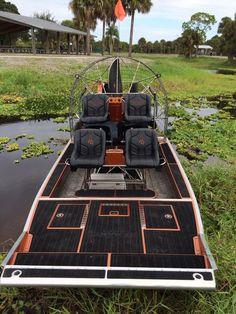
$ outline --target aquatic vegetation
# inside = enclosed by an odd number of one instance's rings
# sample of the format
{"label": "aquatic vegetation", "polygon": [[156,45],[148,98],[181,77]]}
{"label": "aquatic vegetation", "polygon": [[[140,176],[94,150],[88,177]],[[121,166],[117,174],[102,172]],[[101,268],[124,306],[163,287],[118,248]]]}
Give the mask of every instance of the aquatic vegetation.
{"label": "aquatic vegetation", "polygon": [[0,137],[0,145],[7,144],[9,142],[10,142],[11,139],[7,137]]}
{"label": "aquatic vegetation", "polygon": [[190,120],[191,116],[183,107],[178,106],[178,108],[174,103],[174,105],[172,104],[169,108],[168,115],[169,113],[169,116],[185,118],[189,118]]}
{"label": "aquatic vegetation", "polygon": [[57,129],[57,131],[66,132],[70,132],[70,130],[71,132],[70,127],[66,126],[67,127],[61,127]]}
{"label": "aquatic vegetation", "polygon": [[173,122],[172,128],[169,132],[172,143],[177,144],[177,151],[190,159],[204,160],[207,159],[208,155],[215,155],[230,162],[236,162],[236,119],[230,119],[227,113],[223,114],[219,113],[206,118],[182,119]]}
{"label": "aquatic vegetation", "polygon": [[0,104],[15,104],[22,103],[24,102],[24,98],[18,95],[12,94],[0,94]]}
{"label": "aquatic vegetation", "polygon": [[20,149],[20,147],[18,143],[10,143],[12,144],[8,144],[6,147],[6,151],[9,152],[16,151]]}
{"label": "aquatic vegetation", "polygon": [[52,92],[48,92],[48,91],[43,93],[35,92],[28,96],[26,100],[25,107],[27,110],[31,111],[36,115],[40,114],[49,115],[51,114],[55,116],[61,116],[61,113],[67,114],[69,102],[68,94],[69,96],[69,91],[64,92],[66,93]]}
{"label": "aquatic vegetation", "polygon": [[48,143],[50,143],[55,146],[62,145],[66,145],[66,144],[68,141],[68,139],[54,138],[51,139],[50,140],[49,138]]}
{"label": "aquatic vegetation", "polygon": [[0,105],[0,121],[5,121],[3,122],[10,121],[32,119],[34,118],[34,116],[32,112],[26,110],[23,104],[12,104],[6,105]]}
{"label": "aquatic vegetation", "polygon": [[42,155],[45,155],[50,154],[54,152],[45,142],[39,142],[33,141],[27,146],[22,148],[23,152],[22,156],[20,157],[23,159],[34,157],[38,157]]}
{"label": "aquatic vegetation", "polygon": [[67,119],[67,117],[56,117],[58,118],[54,118],[53,121],[53,122],[58,123],[64,123]]}
{"label": "aquatic vegetation", "polygon": [[34,136],[26,133],[21,133],[23,134],[20,134],[14,137],[16,141],[17,140],[22,138],[33,139],[34,139]]}

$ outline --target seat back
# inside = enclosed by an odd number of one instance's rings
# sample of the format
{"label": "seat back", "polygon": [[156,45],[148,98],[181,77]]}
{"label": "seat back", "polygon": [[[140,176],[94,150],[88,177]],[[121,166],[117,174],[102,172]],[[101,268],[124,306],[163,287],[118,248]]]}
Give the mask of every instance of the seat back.
{"label": "seat back", "polygon": [[83,97],[83,112],[81,116],[81,122],[86,123],[95,123],[104,122],[107,120],[108,114],[108,98],[109,97],[104,94],[90,94],[92,95],[87,95]]}
{"label": "seat back", "polygon": [[155,130],[144,128],[139,129],[129,129],[126,133],[126,162],[127,166],[132,167],[142,168],[159,167],[160,161],[158,150],[158,144]]}
{"label": "seat back", "polygon": [[138,117],[136,116],[146,117],[150,116],[151,112],[151,100],[149,95],[143,94],[128,94],[125,98],[125,113],[127,116],[131,116]]}
{"label": "seat back", "polygon": [[108,105],[107,100],[108,102],[108,98],[106,95],[102,94],[94,94],[90,95],[87,95],[83,97],[83,104],[84,116],[89,117],[102,117],[108,114]]}
{"label": "seat back", "polygon": [[76,130],[74,140],[74,149],[70,161],[71,166],[76,168],[81,167],[87,167],[85,168],[91,167],[102,166],[104,162],[105,154],[106,139],[105,132],[100,129],[79,129],[81,130]]}

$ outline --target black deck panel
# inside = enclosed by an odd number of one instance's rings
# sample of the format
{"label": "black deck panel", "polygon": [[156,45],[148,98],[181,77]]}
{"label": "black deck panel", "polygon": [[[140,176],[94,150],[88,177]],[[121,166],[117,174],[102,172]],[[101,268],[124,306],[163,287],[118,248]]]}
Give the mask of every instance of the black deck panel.
{"label": "black deck panel", "polygon": [[161,143],[161,147],[163,151],[165,156],[168,163],[176,163],[176,161],[173,155],[173,154],[170,149],[168,144],[166,143],[162,144]]}
{"label": "black deck panel", "polygon": [[77,229],[78,230],[49,230],[42,232],[39,234],[33,234],[33,239],[30,247],[30,251],[33,252],[76,252],[77,250],[81,235],[81,230]]}
{"label": "black deck panel", "polygon": [[116,215],[123,216],[129,216],[129,206],[126,205],[128,204],[119,204],[117,207],[116,203],[113,205],[112,205],[109,203],[105,203],[105,204],[100,206],[99,213],[99,215],[104,216],[112,216]]}
{"label": "black deck panel", "polygon": [[[194,280],[193,274],[195,274],[193,272],[175,271],[136,271],[128,270],[130,271],[118,270],[110,270],[107,277],[110,279],[145,279],[156,280],[160,279],[165,280]],[[197,272],[202,275],[204,280],[209,280],[209,281],[213,280],[212,274],[209,272]]]}
{"label": "black deck panel", "polygon": [[68,147],[63,155],[59,161],[59,163],[65,163],[66,159],[70,158],[73,151],[74,145],[71,143]]}
{"label": "black deck panel", "polygon": [[178,229],[178,223],[175,219],[174,210],[172,206],[170,205],[163,205],[159,204],[161,205],[144,205],[144,211],[146,224],[146,228],[165,229]]}
{"label": "black deck panel", "polygon": [[[103,270],[94,270],[68,269],[26,269],[20,268],[20,267],[16,269],[22,272],[20,278],[32,278],[30,277],[39,278],[101,278],[101,279],[105,277],[105,271]],[[5,269],[3,276],[4,277],[11,277],[11,276],[14,271],[14,269]],[[53,286],[53,281],[51,283]]]}
{"label": "black deck panel", "polygon": [[[180,231],[150,230],[144,230],[147,253],[177,254],[194,254],[194,248],[193,239],[197,234],[193,207],[191,202],[161,202],[161,204],[166,205],[172,205],[174,211],[179,225]],[[147,203],[142,202],[143,206],[147,206]],[[153,206],[153,202],[151,205]]]}
{"label": "black deck panel", "polygon": [[46,186],[45,190],[43,192],[42,196],[49,196],[52,192],[54,188],[55,185],[60,177],[66,166],[65,164],[58,164],[55,169]]}
{"label": "black deck panel", "polygon": [[38,266],[40,265],[63,266],[107,266],[107,254],[90,254],[82,253],[84,254],[72,253],[18,253],[16,258],[15,265],[34,265]]}
{"label": "black deck panel", "polygon": [[54,200],[50,200],[43,201],[45,200],[40,200],[37,207],[30,229],[30,233],[40,233],[47,228],[52,217],[58,207],[58,205],[72,205],[72,207],[77,206],[79,207],[77,208],[81,208],[81,204],[82,205],[88,204],[88,201],[83,201],[77,200],[79,201],[63,200],[56,201]]}
{"label": "black deck panel", "polygon": [[59,205],[56,211],[52,221],[49,227],[52,228],[79,228],[81,224],[82,219],[86,206],[85,204],[78,205],[68,204],[61,204],[63,205]]}
{"label": "black deck panel", "polygon": [[169,164],[172,173],[177,184],[179,190],[183,198],[184,197],[189,197],[189,193],[185,183],[183,179],[182,175],[177,164],[171,164],[170,166]]}
{"label": "black deck panel", "polygon": [[81,201],[76,202],[70,201],[39,201],[30,231],[33,236],[32,242],[30,248],[30,252],[76,252],[77,250],[81,234],[81,230],[77,229],[68,230],[60,229],[56,230],[48,229],[51,220],[59,204],[66,205],[64,204],[75,206],[75,204],[78,204],[78,208],[81,208],[81,204],[87,204]]}
{"label": "black deck panel", "polygon": [[111,261],[111,267],[131,267],[164,268],[205,268],[204,256],[188,255],[173,255],[151,254],[112,254]]}
{"label": "black deck panel", "polygon": [[[130,253],[143,253],[141,234],[141,230],[138,206],[138,202],[129,202],[107,201],[109,202],[101,201],[92,201],[89,215],[84,237],[82,243],[80,252],[107,252]],[[114,210],[114,206],[126,204],[130,207],[130,217],[118,216],[98,216],[99,208],[105,204],[111,204],[111,209]]]}
{"label": "black deck panel", "polygon": [[[115,200],[103,201],[91,201],[91,205],[88,201],[44,201],[40,200],[29,232],[33,237],[30,249],[31,254],[37,251],[44,264],[49,257],[51,263],[60,263],[59,260],[63,257],[64,263],[85,263],[89,256],[99,253],[104,257],[105,253],[124,254],[134,254],[130,257],[124,256],[128,263],[151,263],[163,265],[166,263],[173,266],[174,262],[174,258],[168,257],[142,257],[140,254],[144,253],[143,241],[145,241],[146,253],[162,255],[160,254],[172,255],[176,254],[191,255],[195,255],[193,239],[197,234],[194,212],[192,202],[153,201],[153,200],[140,202],[142,208],[144,212],[144,222],[146,225],[146,230],[144,227],[144,238],[142,238],[140,217],[139,202],[135,201],[119,201]],[[195,257],[179,258],[179,263],[194,265],[202,262],[202,257]],[[86,225],[83,234],[80,225],[86,204],[89,209]],[[88,253],[80,257],[69,253],[75,253],[79,250],[82,253]],[[36,256],[32,255],[27,256],[34,258],[34,263],[39,263]],[[52,252],[52,258],[42,254],[48,252]],[[18,259],[26,258],[26,255],[19,255]],[[89,257],[92,261],[96,257]],[[69,255],[64,254],[60,255],[59,253],[66,253]],[[112,260],[117,257],[113,256]],[[62,215],[57,216],[57,213]]]}
{"label": "black deck panel", "polygon": [[189,235],[183,234],[181,232],[169,231],[164,231],[156,230],[158,231],[149,230],[145,230],[144,232],[145,236],[146,248],[148,253],[174,254],[194,254],[193,238]]}

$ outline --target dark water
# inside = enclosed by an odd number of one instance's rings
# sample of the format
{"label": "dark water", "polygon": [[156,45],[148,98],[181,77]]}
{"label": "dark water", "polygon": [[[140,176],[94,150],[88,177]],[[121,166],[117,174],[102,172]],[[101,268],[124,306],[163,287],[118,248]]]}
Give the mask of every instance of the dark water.
{"label": "dark water", "polygon": [[[57,152],[63,148],[64,144],[62,143],[56,146],[49,144],[54,151],[54,153],[48,155],[48,160],[43,156],[22,160],[20,158],[22,151],[8,152],[10,153],[4,151],[0,153],[0,251],[1,249],[1,244],[9,239],[16,240],[22,231],[24,225],[33,201],[42,183],[57,157],[58,157]],[[43,141],[47,142],[50,137],[54,137],[56,139],[69,139],[69,133],[67,133],[57,131],[58,128],[67,124],[57,124],[50,121],[28,121],[26,122],[21,122],[4,124],[0,124],[0,137],[6,136],[12,138],[23,133],[34,135],[36,141]],[[25,146],[32,141],[24,138],[18,140],[20,147]],[[13,163],[17,158],[21,162],[18,164]]]}

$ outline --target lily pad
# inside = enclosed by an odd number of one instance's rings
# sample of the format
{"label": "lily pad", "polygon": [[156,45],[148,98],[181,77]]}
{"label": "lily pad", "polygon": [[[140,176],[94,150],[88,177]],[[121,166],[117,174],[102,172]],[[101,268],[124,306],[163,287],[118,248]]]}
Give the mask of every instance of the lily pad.
{"label": "lily pad", "polygon": [[7,144],[9,142],[10,142],[11,139],[7,137],[0,137],[0,145]]}
{"label": "lily pad", "polygon": [[57,131],[66,132],[70,132],[70,128],[68,127],[60,127],[62,128],[58,128]]}
{"label": "lily pad", "polygon": [[34,157],[38,157],[42,155],[45,155],[50,154],[54,152],[45,142],[39,142],[33,141],[27,146],[22,149],[23,151],[23,153],[21,157],[23,159]]}
{"label": "lily pad", "polygon": [[56,117],[58,118],[54,118],[53,121],[55,123],[63,123],[68,119],[65,117]]}
{"label": "lily pad", "polygon": [[22,134],[20,134],[15,137],[15,140],[22,139],[20,138],[34,139],[34,136],[30,134],[24,133]]}
{"label": "lily pad", "polygon": [[20,148],[18,143],[10,143],[12,144],[8,144],[6,147],[7,152],[11,152],[19,150],[19,148]]}

